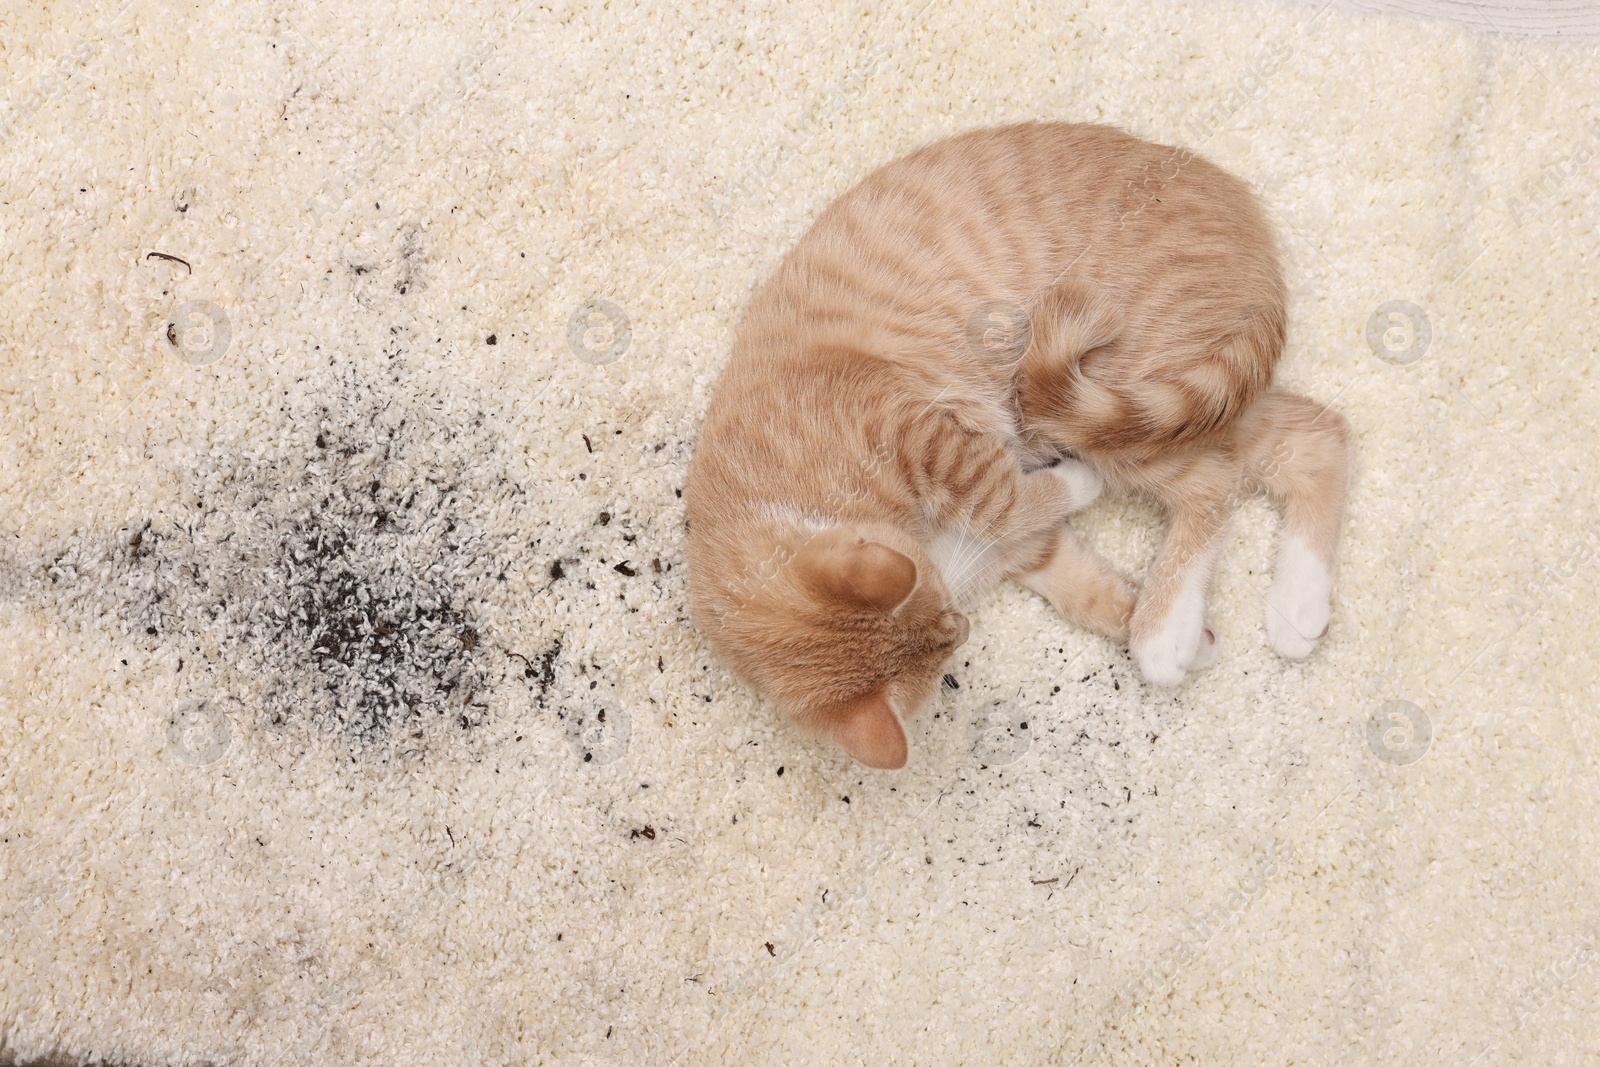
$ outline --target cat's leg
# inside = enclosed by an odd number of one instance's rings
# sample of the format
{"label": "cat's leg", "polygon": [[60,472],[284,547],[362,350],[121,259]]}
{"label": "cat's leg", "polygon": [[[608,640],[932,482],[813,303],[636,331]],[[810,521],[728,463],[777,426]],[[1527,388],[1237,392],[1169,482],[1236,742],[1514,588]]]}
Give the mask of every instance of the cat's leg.
{"label": "cat's leg", "polygon": [[1283,656],[1296,659],[1308,656],[1328,630],[1331,614],[1332,575],[1347,488],[1351,436],[1348,422],[1339,413],[1304,397],[1270,391],[1241,419],[1241,442],[1246,453],[1245,487],[1260,487],[1282,507],[1283,524],[1273,579],[1266,595],[1266,624],[1270,645]]}
{"label": "cat's leg", "polygon": [[967,448],[948,451],[961,456],[961,466],[938,470],[939,492],[924,498],[934,519],[935,532],[928,550],[956,603],[1000,577],[1016,573],[1025,561],[1042,559],[1067,516],[1090,505],[1102,491],[1104,481],[1091,466],[1067,456],[1053,466],[1025,472],[1014,454],[994,441],[974,437],[966,442]]}
{"label": "cat's leg", "polygon": [[1146,474],[1144,487],[1165,504],[1172,518],[1168,535],[1143,585],[1130,622],[1130,649],[1146,681],[1159,685],[1177,685],[1189,670],[1208,667],[1215,657],[1215,638],[1205,625],[1207,594],[1225,529],[1234,506],[1240,467],[1238,456],[1230,451],[1196,451]]}
{"label": "cat's leg", "polygon": [[1115,639],[1126,641],[1138,589],[1068,528],[1063,526],[1056,535],[1008,576],[1046,599],[1068,620]]}

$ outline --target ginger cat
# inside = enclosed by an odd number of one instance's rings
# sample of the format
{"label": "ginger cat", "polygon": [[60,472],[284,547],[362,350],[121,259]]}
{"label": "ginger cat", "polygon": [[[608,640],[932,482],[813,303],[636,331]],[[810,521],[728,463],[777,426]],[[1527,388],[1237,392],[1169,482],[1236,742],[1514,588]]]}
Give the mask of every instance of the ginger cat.
{"label": "ginger cat", "polygon": [[[908,756],[903,720],[930,700],[948,657],[969,632],[958,603],[1003,576],[1044,596],[1068,619],[1129,644],[1146,681],[1170,687],[1214,657],[1214,638],[1205,624],[1207,590],[1226,524],[1242,488],[1263,490],[1282,506],[1284,525],[1266,612],[1269,641],[1284,657],[1306,657],[1325,633],[1348,473],[1349,426],[1327,407],[1271,388],[1285,338],[1285,292],[1271,234],[1247,185],[1201,158],[1102,126],[1034,123],[974,131],[929,145],[877,171],[826,208],[751,303],[708,411],[687,484],[693,617],[730,668],[780,705],[800,729],[830,738],[868,767],[901,768]],[[1095,500],[1103,482],[1155,498],[1170,512],[1170,531],[1141,588],[1120,576],[1068,529],[1065,518]]]}

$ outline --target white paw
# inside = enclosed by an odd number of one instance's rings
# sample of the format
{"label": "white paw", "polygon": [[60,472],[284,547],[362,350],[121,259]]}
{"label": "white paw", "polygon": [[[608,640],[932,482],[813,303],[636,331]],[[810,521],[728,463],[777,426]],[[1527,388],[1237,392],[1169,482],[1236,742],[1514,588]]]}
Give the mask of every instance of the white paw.
{"label": "white paw", "polygon": [[1266,624],[1270,645],[1282,656],[1293,659],[1304,658],[1311,653],[1327,630],[1331,614],[1330,603],[1332,581],[1329,569],[1301,537],[1287,534],[1281,543],[1272,583],[1266,595]]}
{"label": "white paw", "polygon": [[1213,630],[1209,627],[1205,627],[1193,658],[1187,667],[1189,671],[1203,671],[1215,665],[1220,660],[1220,645]]}
{"label": "white paw", "polygon": [[1216,637],[1204,626],[1205,602],[1196,582],[1190,582],[1181,592],[1167,617],[1148,635],[1130,642],[1131,651],[1146,681],[1158,686],[1175,686],[1182,682],[1188,669],[1202,669],[1216,661]]}
{"label": "white paw", "polygon": [[1062,457],[1054,467],[1049,468],[1066,486],[1069,493],[1069,511],[1078,511],[1086,508],[1096,500],[1104,488],[1104,480],[1092,467],[1080,460],[1072,457]]}

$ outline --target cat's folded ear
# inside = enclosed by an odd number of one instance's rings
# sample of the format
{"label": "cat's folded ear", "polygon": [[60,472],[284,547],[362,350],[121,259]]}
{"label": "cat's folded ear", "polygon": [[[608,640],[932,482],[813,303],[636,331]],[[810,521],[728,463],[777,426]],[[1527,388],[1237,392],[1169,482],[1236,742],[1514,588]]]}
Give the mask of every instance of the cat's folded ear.
{"label": "cat's folded ear", "polygon": [[885,613],[894,611],[909,597],[916,585],[917,569],[915,562],[907,555],[846,528],[813,537],[798,553],[796,563],[806,580],[822,593],[845,605],[870,608]]}
{"label": "cat's folded ear", "polygon": [[883,690],[877,690],[836,711],[830,718],[826,730],[827,735],[857,761],[871,768],[892,770],[904,767],[908,758],[908,744],[903,726]]}

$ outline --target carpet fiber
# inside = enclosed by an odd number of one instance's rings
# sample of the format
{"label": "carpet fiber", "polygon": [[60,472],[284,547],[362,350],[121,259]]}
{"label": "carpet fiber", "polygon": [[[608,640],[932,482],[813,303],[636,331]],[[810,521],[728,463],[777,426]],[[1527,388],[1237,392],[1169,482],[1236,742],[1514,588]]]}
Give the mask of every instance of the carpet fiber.
{"label": "carpet fiber", "polygon": [[[1600,748],[1595,660],[1600,393],[1595,370],[1600,64],[1593,48],[1297,4],[966,6],[940,0],[859,8],[432,3],[370,13],[280,1],[201,6],[14,4],[0,18],[6,86],[0,125],[0,1059],[130,1063],[965,1063],[1582,1064],[1598,1059]],[[1267,650],[1261,617],[1275,518],[1259,500],[1245,504],[1215,584],[1221,663],[1174,692],[1145,687],[1123,648],[1070,627],[1015,586],[983,599],[934,708],[913,723],[910,769],[874,774],[793,733],[717,663],[686,620],[682,486],[699,419],[750,293],[824,205],[878,164],[948,132],[1025,117],[1104,121],[1204,153],[1257,186],[1281,235],[1293,302],[1284,384],[1338,406],[1357,428],[1357,458],[1330,635],[1314,657],[1290,664]],[[1109,498],[1073,521],[1135,575],[1154,553],[1161,517],[1146,503]]]}

